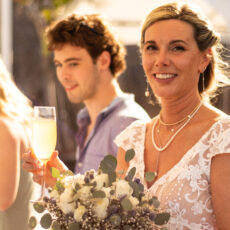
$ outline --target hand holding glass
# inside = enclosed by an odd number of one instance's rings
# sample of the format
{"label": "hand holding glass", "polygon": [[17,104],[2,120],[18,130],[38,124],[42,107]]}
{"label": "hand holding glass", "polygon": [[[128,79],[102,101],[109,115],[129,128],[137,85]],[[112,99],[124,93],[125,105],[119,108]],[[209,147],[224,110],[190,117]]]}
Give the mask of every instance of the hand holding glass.
{"label": "hand holding glass", "polygon": [[56,117],[55,107],[43,106],[35,106],[34,109],[34,115],[32,125],[32,146],[35,154],[37,158],[41,160],[43,163],[43,168],[42,189],[41,196],[38,200],[38,201],[42,201],[45,194],[45,181],[46,165],[52,154],[55,149],[57,138]]}

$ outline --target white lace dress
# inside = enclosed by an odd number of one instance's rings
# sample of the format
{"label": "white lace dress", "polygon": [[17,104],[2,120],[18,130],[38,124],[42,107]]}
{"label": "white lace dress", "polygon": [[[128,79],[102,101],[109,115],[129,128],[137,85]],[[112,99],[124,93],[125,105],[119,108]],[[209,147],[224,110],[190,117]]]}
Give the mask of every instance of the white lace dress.
{"label": "white lace dress", "polygon": [[142,123],[139,121],[135,121],[120,134],[116,137],[115,142],[117,145],[125,150],[132,148],[135,150],[136,154],[134,158],[130,163],[129,168],[136,167],[136,177],[140,178],[145,187],[146,193],[157,196],[160,201],[162,208],[167,209],[171,216],[170,220],[167,227],[171,230],[185,230],[189,229],[196,230],[212,230],[216,229],[215,217],[213,211],[211,200],[210,183],[210,169],[212,156],[222,153],[230,153],[230,117],[226,116],[217,121],[183,157],[179,163],[178,163],[159,179],[148,189],[144,180],[144,173],[145,169],[144,160],[144,149],[146,124]]}

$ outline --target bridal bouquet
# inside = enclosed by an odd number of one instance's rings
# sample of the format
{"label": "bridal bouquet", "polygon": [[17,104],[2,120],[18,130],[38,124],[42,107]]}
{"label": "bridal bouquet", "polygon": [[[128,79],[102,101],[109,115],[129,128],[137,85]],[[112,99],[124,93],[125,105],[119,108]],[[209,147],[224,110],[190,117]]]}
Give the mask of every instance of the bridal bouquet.
{"label": "bridal bouquet", "polygon": [[[58,179],[55,186],[49,193],[49,197],[45,197],[43,202],[33,204],[34,208],[38,213],[42,213],[40,224],[43,229],[62,230],[122,230],[141,229],[145,230],[156,229],[167,229],[163,226],[169,221],[169,213],[161,211],[159,207],[160,204],[156,197],[147,197],[144,193],[144,187],[140,182],[140,180],[134,177],[136,171],[135,167],[130,170],[124,179],[122,179],[123,172],[116,172],[117,161],[115,157],[111,155],[107,155],[101,162],[98,171],[93,170],[87,171],[84,175],[80,174],[74,175],[68,171],[61,175],[57,169],[52,168],[52,175]],[[135,152],[131,149],[126,152],[125,158],[128,163],[134,156]],[[29,221],[29,229],[35,228],[37,224],[36,217],[32,216]],[[154,173],[150,172],[146,174],[146,180],[150,181],[154,179]]]}

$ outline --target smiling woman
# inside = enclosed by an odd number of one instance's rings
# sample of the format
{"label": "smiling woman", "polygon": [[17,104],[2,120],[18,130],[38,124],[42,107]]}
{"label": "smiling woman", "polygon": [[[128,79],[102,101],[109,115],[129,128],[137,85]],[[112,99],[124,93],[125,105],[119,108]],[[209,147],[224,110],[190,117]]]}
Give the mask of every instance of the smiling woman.
{"label": "smiling woman", "polygon": [[[157,196],[163,208],[169,211],[171,215],[168,225],[169,230],[201,229],[227,229],[230,225],[229,215],[230,211],[230,204],[226,202],[230,197],[230,189],[225,186],[230,184],[229,174],[230,154],[230,117],[214,107],[206,99],[210,98],[220,82],[230,85],[230,81],[220,67],[220,63],[225,64],[219,56],[220,38],[202,16],[188,5],[172,3],[160,6],[148,14],[142,26],[141,45],[142,64],[150,87],[160,103],[161,112],[148,123],[135,122],[128,127],[118,136],[115,141],[119,147],[118,154],[118,170],[127,171],[133,167],[137,167],[136,177],[141,178],[147,192]],[[125,151],[132,147],[138,154],[128,163],[123,160]],[[145,180],[143,174],[149,171],[156,172],[155,181],[150,183]]]}
{"label": "smiling woman", "polygon": [[[166,98],[183,97],[191,93],[195,93],[199,99],[199,93],[197,89],[200,73],[204,72],[205,69],[209,62],[208,53],[211,53],[210,49],[201,52],[194,38],[194,31],[192,26],[186,22],[174,19],[169,20],[164,20],[150,26],[145,33],[145,39],[142,51],[142,64],[148,80],[156,96],[162,100]],[[169,32],[171,36],[168,36]]]}

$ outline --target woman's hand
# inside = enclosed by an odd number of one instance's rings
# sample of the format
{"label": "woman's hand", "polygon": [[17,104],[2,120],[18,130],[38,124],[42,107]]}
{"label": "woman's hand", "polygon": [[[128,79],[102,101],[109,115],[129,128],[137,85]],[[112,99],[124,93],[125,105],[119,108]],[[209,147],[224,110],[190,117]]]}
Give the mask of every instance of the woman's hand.
{"label": "woman's hand", "polygon": [[[25,153],[22,155],[23,165],[22,164],[23,169],[29,172],[33,173],[33,180],[37,183],[41,184],[43,175],[43,164],[36,156],[33,151],[34,150],[31,150],[27,153]],[[61,172],[68,170],[68,169],[64,163],[59,159],[57,151],[54,151],[51,156],[50,160],[47,162],[46,171],[46,176],[45,181],[46,187],[52,187],[54,186],[56,182],[56,178],[52,177],[51,173],[51,169],[52,167],[56,168]]]}

